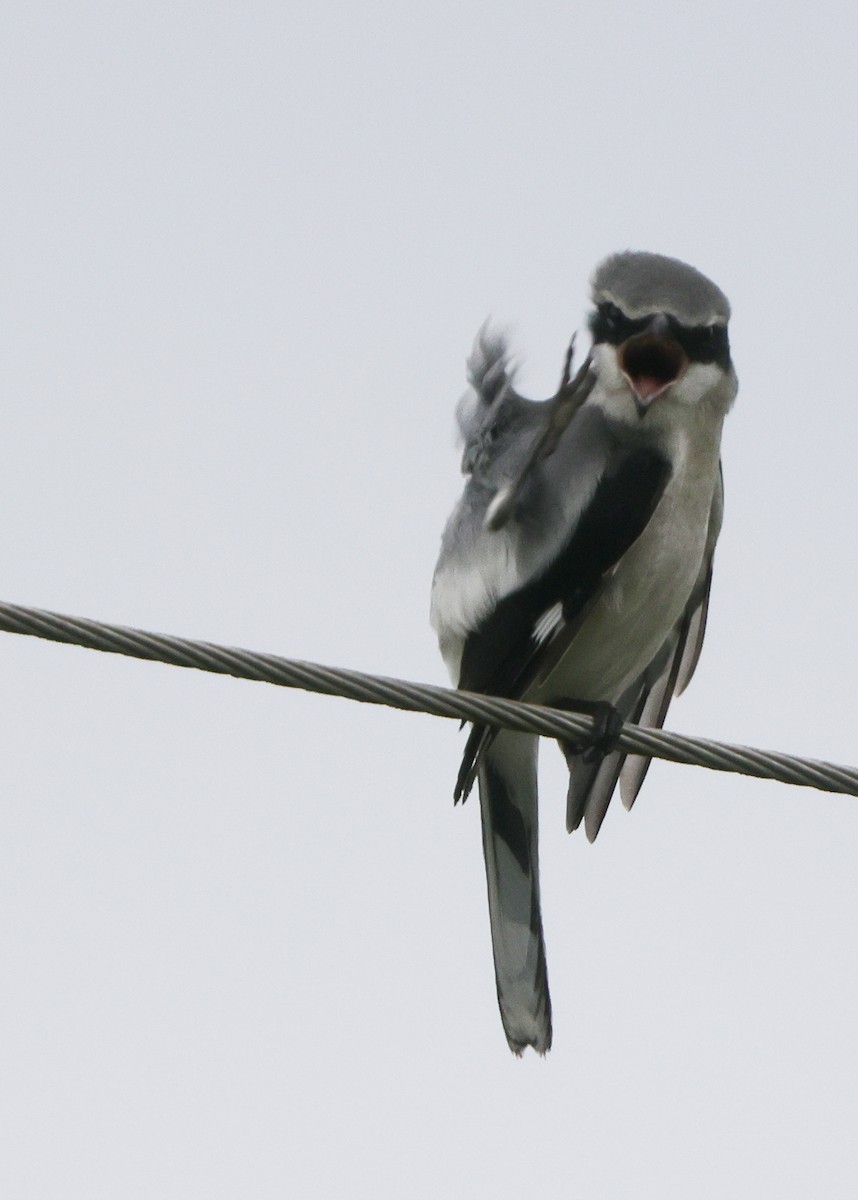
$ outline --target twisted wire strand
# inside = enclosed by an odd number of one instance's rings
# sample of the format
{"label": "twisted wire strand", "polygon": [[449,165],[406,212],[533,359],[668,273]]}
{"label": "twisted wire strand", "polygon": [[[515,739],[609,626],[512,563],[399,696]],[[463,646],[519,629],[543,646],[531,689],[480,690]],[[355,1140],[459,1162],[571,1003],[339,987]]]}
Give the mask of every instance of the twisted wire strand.
{"label": "twisted wire strand", "polygon": [[[0,602],[0,630],[122,655],[385,706],[572,740],[590,734],[595,726],[592,717],[511,700],[411,682],[195,640],[161,634]],[[858,796],[858,769],[795,756],[672,733],[627,723],[619,736],[620,747],[629,752],[831,792]]]}

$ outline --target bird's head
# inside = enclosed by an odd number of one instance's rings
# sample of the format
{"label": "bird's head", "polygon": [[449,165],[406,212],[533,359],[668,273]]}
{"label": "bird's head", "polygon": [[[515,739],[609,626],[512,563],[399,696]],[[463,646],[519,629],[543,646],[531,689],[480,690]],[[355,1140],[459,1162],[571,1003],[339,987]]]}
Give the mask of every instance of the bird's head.
{"label": "bird's head", "polygon": [[736,395],[737,383],[730,355],[728,334],[729,302],[721,290],[696,269],[676,259],[650,253],[627,251],[610,256],[596,268],[591,281],[594,309],[588,321],[593,338],[593,360],[602,388],[594,399],[620,420],[641,422],[652,411],[704,405],[724,414]]}

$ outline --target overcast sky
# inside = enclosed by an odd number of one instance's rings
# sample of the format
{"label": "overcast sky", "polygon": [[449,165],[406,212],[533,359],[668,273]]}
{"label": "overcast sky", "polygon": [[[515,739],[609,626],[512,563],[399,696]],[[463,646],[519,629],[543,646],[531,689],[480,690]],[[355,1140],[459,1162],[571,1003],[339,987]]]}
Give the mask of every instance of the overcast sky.
{"label": "overcast sky", "polygon": [[[446,681],[428,621],[428,591],[442,525],[461,486],[452,418],[473,333],[489,313],[511,331],[526,394],[553,391],[567,338],[585,317],[589,271],[605,253],[632,246],[680,256],[709,274],[730,296],[740,393],[723,439],[727,503],[706,646],[692,689],[670,711],[670,728],[855,764],[856,441],[858,437],[855,16],[854,4],[392,3],[5,3],[0,14],[0,397],[0,599],[425,681]],[[564,832],[565,768],[555,745],[543,744],[541,775],[544,912],[556,1043],[547,1060],[509,1055],[496,1010],[477,805],[450,802],[463,739],[454,724],[6,635],[0,635],[0,963],[0,1192],[16,1199],[225,1197],[853,1197],[858,1189],[858,801],[738,777],[655,763],[632,815],[613,805],[596,846]]]}

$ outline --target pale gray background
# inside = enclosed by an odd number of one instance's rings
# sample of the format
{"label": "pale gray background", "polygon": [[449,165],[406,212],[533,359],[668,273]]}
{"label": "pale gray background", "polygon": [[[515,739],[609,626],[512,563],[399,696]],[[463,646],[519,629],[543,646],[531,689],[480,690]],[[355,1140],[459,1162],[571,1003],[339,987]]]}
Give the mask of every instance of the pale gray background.
{"label": "pale gray background", "polygon": [[[677,254],[710,273],[732,298],[740,396],[724,437],[727,502],[707,645],[695,683],[668,722],[680,730],[855,763],[855,440],[858,433],[854,4],[477,3],[4,3],[0,20],[2,394],[0,597],[16,602],[418,679],[445,681],[426,615],[440,528],[460,486],[452,417],[473,332],[490,312],[513,330],[524,390],[543,396],[555,386],[566,339],[585,313],[588,271],[606,252],[630,246]],[[0,1191],[7,1197],[854,1197],[858,1184],[855,1137],[858,1063],[858,805],[854,800],[658,763],[632,816],[612,809],[596,847],[564,833],[564,766],[555,746],[543,746],[543,890],[557,1036],[547,1061],[509,1056],[496,1012],[476,806],[450,803],[462,740],[454,724],[0,635],[0,899]]]}

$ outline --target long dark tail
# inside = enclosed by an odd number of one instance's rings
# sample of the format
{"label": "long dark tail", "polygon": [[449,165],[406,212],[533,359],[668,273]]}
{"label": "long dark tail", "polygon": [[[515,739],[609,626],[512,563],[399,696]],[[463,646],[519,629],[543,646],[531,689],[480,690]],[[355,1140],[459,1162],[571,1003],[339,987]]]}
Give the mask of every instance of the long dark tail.
{"label": "long dark tail", "polygon": [[552,1037],[551,1014],[539,894],[537,796],[537,761],[538,739],[533,735],[499,730],[481,757],[478,775],[492,939],[498,1000],[506,1037],[513,1052],[520,1055],[529,1044],[541,1055],[550,1048]]}

